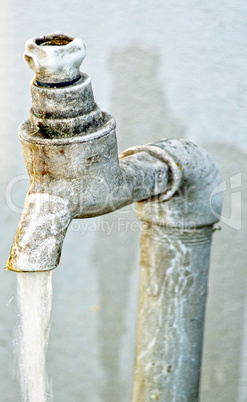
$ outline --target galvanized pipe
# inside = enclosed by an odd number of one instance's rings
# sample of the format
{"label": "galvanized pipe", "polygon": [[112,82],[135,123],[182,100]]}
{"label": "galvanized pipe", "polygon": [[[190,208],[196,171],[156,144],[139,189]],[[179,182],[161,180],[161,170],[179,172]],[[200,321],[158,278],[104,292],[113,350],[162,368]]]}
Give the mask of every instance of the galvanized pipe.
{"label": "galvanized pipe", "polygon": [[114,117],[102,112],[95,102],[89,77],[78,70],[85,55],[85,47],[82,41],[57,33],[28,40],[24,58],[37,75],[31,83],[32,105],[29,119],[21,124],[19,131],[24,157],[31,182],[20,221],[6,268],[17,272],[44,271],[54,269],[59,263],[64,237],[72,219],[92,217],[108,213],[133,202],[137,202],[137,215],[143,222],[141,254],[141,271],[135,371],[133,391],[133,402],[158,400],[166,402],[175,401],[195,402],[198,398],[198,390],[204,316],[212,228],[221,211],[222,201],[219,192],[212,198],[213,189],[221,182],[221,175],[217,165],[207,152],[190,142],[176,139],[164,139],[154,143],[128,149],[118,157]]}
{"label": "galvanized pipe", "polygon": [[176,401],[197,402],[198,398],[204,317],[205,308],[212,227],[199,228],[187,231],[166,228],[161,226],[144,223],[141,241],[141,253],[139,299],[138,321],[136,345],[136,353],[132,402],[160,400],[164,401]]}
{"label": "galvanized pipe", "polygon": [[222,178],[218,167],[214,160],[202,149],[187,141],[171,139],[162,141],[159,145],[165,148],[178,162],[182,169],[182,179],[178,190],[171,199],[164,202],[143,202],[137,204],[137,215],[143,222],[141,244],[140,283],[135,366],[132,402],[160,400],[166,402],[173,401],[180,402],[194,402],[198,401],[205,307],[207,292],[207,282],[213,224],[217,222],[214,212],[220,213],[222,202],[221,194],[212,199],[212,193],[215,186],[221,182]]}

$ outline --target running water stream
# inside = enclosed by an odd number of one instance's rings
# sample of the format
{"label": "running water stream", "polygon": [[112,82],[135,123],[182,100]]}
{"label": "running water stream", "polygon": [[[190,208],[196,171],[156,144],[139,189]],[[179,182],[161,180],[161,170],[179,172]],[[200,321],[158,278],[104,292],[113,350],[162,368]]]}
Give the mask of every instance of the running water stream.
{"label": "running water stream", "polygon": [[47,389],[47,381],[45,365],[45,360],[46,348],[48,343],[50,324],[50,316],[52,300],[52,274],[50,270],[46,272],[42,272],[18,273],[17,275],[18,305],[19,303],[20,323],[18,329],[19,361],[20,381],[23,401],[30,402],[45,402],[52,399],[48,396]]}

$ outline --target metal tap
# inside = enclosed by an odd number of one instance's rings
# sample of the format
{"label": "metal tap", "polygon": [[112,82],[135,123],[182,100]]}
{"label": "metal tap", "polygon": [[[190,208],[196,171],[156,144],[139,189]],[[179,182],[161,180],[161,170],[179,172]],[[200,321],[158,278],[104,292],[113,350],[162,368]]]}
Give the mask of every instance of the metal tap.
{"label": "metal tap", "polygon": [[24,59],[36,74],[31,83],[32,105],[29,118],[20,125],[19,136],[27,169],[30,177],[30,185],[6,269],[19,272],[43,271],[55,269],[59,263],[64,237],[72,219],[87,218],[105,214],[137,201],[137,215],[143,222],[141,265],[141,277],[133,399],[134,402],[156,400],[169,401],[176,400],[197,401],[204,316],[207,288],[207,273],[209,262],[212,228],[221,213],[222,199],[221,193],[212,193],[221,182],[221,174],[217,164],[205,150],[188,141],[176,139],[163,139],[153,143],[129,148],[118,156],[114,117],[100,110],[94,100],[90,78],[78,69],[85,56],[85,46],[81,40],[57,33],[28,40]]}
{"label": "metal tap", "polygon": [[26,47],[26,52],[23,57],[36,74],[31,83],[32,105],[29,119],[22,123],[19,129],[19,135],[25,161],[31,182],[14,242],[6,269],[17,271],[38,271],[54,269],[58,265],[65,233],[72,219],[92,217],[108,213],[133,202],[143,200],[165,192],[169,198],[177,187],[168,181],[169,163],[176,172],[175,176],[180,180],[180,170],[173,162],[171,156],[158,147],[144,146],[133,153],[126,154],[119,159],[118,154],[114,118],[108,114],[101,111],[95,102],[89,77],[78,69],[85,55],[85,46],[80,39],[55,33],[28,40]]}

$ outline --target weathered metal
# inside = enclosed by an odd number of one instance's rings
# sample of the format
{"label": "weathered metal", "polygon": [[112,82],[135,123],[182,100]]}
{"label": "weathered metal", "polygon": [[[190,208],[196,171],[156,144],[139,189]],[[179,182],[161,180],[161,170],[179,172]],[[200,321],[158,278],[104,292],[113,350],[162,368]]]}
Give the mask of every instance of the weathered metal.
{"label": "weathered metal", "polygon": [[193,402],[198,401],[199,383],[205,307],[207,292],[207,282],[213,224],[217,222],[216,214],[220,214],[222,203],[222,195],[218,194],[212,199],[212,191],[222,180],[218,166],[206,151],[192,143],[183,140],[171,139],[165,140],[156,145],[163,147],[176,159],[183,169],[182,180],[178,191],[166,202],[142,202],[137,204],[137,215],[143,222],[141,245],[141,263],[137,336],[133,396],[132,402],[158,400],[162,401]]}
{"label": "weathered metal", "polygon": [[200,228],[186,231],[171,229],[156,225],[144,224],[141,242],[140,284],[135,366],[133,388],[133,402],[158,400],[163,401],[194,402],[198,401],[201,357],[205,307],[207,292],[207,283],[212,227]]}
{"label": "weathered metal", "polygon": [[37,74],[31,83],[32,103],[30,118],[20,125],[19,133],[24,157],[31,182],[6,269],[19,272],[42,271],[54,269],[59,263],[63,241],[68,227],[72,219],[93,217],[108,213],[133,202],[137,202],[137,215],[143,222],[141,261],[141,275],[133,401],[185,401],[192,402],[197,401],[203,327],[212,228],[221,210],[222,200],[219,194],[212,198],[212,190],[222,181],[219,168],[212,158],[202,149],[191,142],[175,139],[161,140],[155,143],[131,148],[125,151],[118,157],[114,118],[101,110],[95,103],[90,80],[87,75],[79,72],[79,64],[83,60],[85,48],[82,41],[56,33],[27,41],[27,52],[24,57]]}

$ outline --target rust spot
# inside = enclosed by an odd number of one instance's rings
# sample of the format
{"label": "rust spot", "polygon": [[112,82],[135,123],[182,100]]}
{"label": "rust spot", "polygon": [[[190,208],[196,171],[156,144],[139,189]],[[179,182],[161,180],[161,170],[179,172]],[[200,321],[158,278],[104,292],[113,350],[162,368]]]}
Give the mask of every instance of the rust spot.
{"label": "rust spot", "polygon": [[56,36],[51,36],[47,35],[43,37],[40,39],[39,37],[36,41],[36,44],[40,46],[40,45],[51,46],[62,46],[66,45],[72,41],[74,39],[67,36],[62,35]]}
{"label": "rust spot", "polygon": [[100,159],[99,155],[97,154],[95,155],[94,155],[86,159],[86,166],[88,166],[88,167],[92,165],[94,163],[98,162]]}
{"label": "rust spot", "polygon": [[60,154],[64,154],[64,150],[62,149],[58,152],[60,152]]}
{"label": "rust spot", "polygon": [[47,164],[45,160],[43,160],[40,165],[40,169],[39,171],[41,176],[49,175],[50,173],[48,169],[48,168]]}
{"label": "rust spot", "polygon": [[45,170],[41,171],[41,174],[42,176],[50,174],[49,173],[49,171],[48,170]]}

